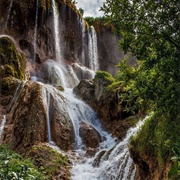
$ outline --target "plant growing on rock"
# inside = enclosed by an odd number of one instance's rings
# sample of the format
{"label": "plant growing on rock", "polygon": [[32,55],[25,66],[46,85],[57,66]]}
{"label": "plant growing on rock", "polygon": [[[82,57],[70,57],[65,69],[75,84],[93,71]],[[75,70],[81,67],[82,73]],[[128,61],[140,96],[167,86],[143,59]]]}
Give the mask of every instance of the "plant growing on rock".
{"label": "plant growing on rock", "polygon": [[20,179],[27,180],[44,180],[46,179],[44,175],[38,171],[30,160],[28,159],[23,160],[22,156],[13,152],[13,151],[6,149],[8,148],[4,146],[0,146],[0,179],[7,180],[12,179],[16,180]]}

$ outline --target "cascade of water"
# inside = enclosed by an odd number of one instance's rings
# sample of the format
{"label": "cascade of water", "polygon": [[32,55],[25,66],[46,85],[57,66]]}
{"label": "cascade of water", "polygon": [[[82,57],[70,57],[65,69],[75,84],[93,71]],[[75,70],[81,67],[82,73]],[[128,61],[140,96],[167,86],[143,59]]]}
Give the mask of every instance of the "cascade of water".
{"label": "cascade of water", "polygon": [[50,107],[50,91],[49,93],[48,89],[46,89],[43,85],[42,88],[42,96],[44,103],[46,107],[45,106],[46,110],[46,114],[47,124],[48,138],[48,143],[51,143],[52,142],[51,133],[50,118],[49,114],[50,112],[49,113]]}
{"label": "cascade of water", "polygon": [[10,4],[8,9],[7,16],[4,28],[4,31],[7,27],[8,21],[9,21],[10,13],[12,8],[13,2],[15,0],[10,0]]}
{"label": "cascade of water", "polygon": [[68,65],[63,65],[65,64],[55,62],[52,60],[48,60],[43,64],[43,68],[45,72],[45,78],[48,83],[55,85],[60,85],[64,87],[71,87],[71,88],[76,86],[79,82],[79,80],[74,72],[72,68],[72,66]]}
{"label": "cascade of water", "polygon": [[145,120],[138,122],[135,127],[129,129],[126,136],[123,141],[117,144],[114,148],[107,151],[97,160],[99,161],[98,166],[93,166],[94,162],[96,161],[99,154],[103,152],[101,149],[98,153],[97,153],[95,157],[89,159],[85,162],[74,165],[72,169],[72,179],[75,180],[81,180],[85,179],[90,180],[110,180],[108,179],[115,180],[125,180],[129,179],[130,180],[134,180],[135,172],[135,167],[133,163],[133,161],[130,157],[128,149],[128,144],[129,140],[132,135],[136,134],[139,129],[143,124]]}
{"label": "cascade of water", "polygon": [[82,64],[85,65],[85,47],[84,49],[85,45],[85,40],[84,42],[85,36],[85,23],[83,19],[80,20],[81,27],[82,41],[82,56],[81,54],[82,58],[81,56],[82,62]]}
{"label": "cascade of water", "polygon": [[98,54],[97,41],[97,37],[96,32],[93,26],[91,26],[90,29],[90,31],[88,35],[88,48],[89,62],[90,64],[89,65],[92,70],[97,71],[99,69]]}
{"label": "cascade of water", "polygon": [[[101,135],[102,137],[107,136],[107,133],[102,130],[99,119],[97,117],[96,113],[85,103],[79,99],[74,96],[72,89],[70,89],[66,88],[64,92],[62,92],[63,95],[66,99],[66,101],[68,109],[68,113],[72,121],[74,127],[75,137],[75,147],[81,147],[82,143],[81,139],[79,135],[79,130],[80,122],[83,121],[90,123]],[[109,137],[108,139],[107,137],[107,141],[111,138]],[[111,143],[113,144],[113,137]],[[103,144],[102,145],[103,147]]]}
{"label": "cascade of water", "polygon": [[49,113],[50,105],[50,94],[47,90],[47,104],[46,108],[47,116],[47,121],[48,135],[48,142],[51,142],[52,141],[51,136],[51,132],[50,119]]}
{"label": "cascade of water", "polygon": [[56,7],[55,0],[52,0],[53,17],[54,21],[54,28],[55,44],[55,48],[56,58],[57,62],[61,62],[61,56],[60,41],[59,26],[59,14]]}
{"label": "cascade of water", "polygon": [[37,35],[38,21],[38,12],[39,0],[36,0],[36,9],[35,22],[34,36],[34,44],[33,42],[34,46],[34,58],[33,59],[35,63],[36,60],[36,49]]}
{"label": "cascade of water", "polygon": [[6,115],[3,115],[3,117],[0,127],[0,142],[1,140],[1,139],[3,132],[6,121]]}
{"label": "cascade of water", "polygon": [[18,87],[17,87],[14,95],[11,102],[8,107],[7,110],[7,112],[10,112],[13,106],[16,102],[19,97],[19,96],[25,85],[26,81],[23,81],[19,83]]}

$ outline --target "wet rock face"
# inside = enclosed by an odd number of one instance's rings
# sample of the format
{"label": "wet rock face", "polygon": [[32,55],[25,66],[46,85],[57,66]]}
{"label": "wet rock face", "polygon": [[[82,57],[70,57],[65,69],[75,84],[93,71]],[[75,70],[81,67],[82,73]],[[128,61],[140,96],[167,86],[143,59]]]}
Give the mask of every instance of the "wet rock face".
{"label": "wet rock face", "polygon": [[[44,0],[38,1],[38,11],[37,24],[35,24],[36,14],[36,0],[31,1],[25,0],[1,0],[0,5],[0,26],[2,27],[0,30],[0,34],[6,34],[14,37],[19,46],[25,53],[26,57],[29,61],[33,61],[35,56],[36,64],[42,63],[48,59],[55,59],[55,43],[54,32],[53,15],[52,4],[50,0]],[[88,56],[89,51],[88,46],[88,35],[90,31],[87,25],[82,26],[83,21],[80,16],[77,10],[74,6],[70,1],[58,1],[56,5],[59,13],[59,31],[61,36],[60,39],[61,43],[60,43],[62,55],[62,60],[68,63],[77,62],[81,62],[84,66],[89,67],[89,62],[90,60]],[[97,41],[100,69],[108,71],[114,74],[116,70],[114,67],[124,56],[123,52],[120,52],[117,43],[120,38],[114,34],[112,30],[107,28],[103,31],[97,32]],[[34,48],[35,40],[35,26],[37,26],[36,49]],[[82,51],[85,51],[84,56]],[[12,6],[10,7],[11,2],[12,2]]]}
{"label": "wet rock face", "polygon": [[81,81],[73,90],[76,95],[90,105],[97,113],[99,117],[104,128],[118,138],[121,139],[123,138],[129,128],[133,126],[137,122],[138,116],[133,116],[131,115],[133,114],[124,112],[124,108],[123,104],[120,104],[118,98],[120,93],[123,93],[122,89],[119,87],[115,89],[107,91],[107,87],[112,83],[109,79],[103,78],[103,79],[95,77],[94,81],[84,80]]}
{"label": "wet rock face", "polygon": [[[44,97],[42,95],[42,85],[35,82],[27,81],[24,85],[20,90],[18,90],[19,93],[14,96],[9,103],[12,103],[8,116],[11,114],[11,117],[7,119],[6,129],[4,130],[3,143],[10,143],[11,148],[19,152],[24,153],[32,146],[41,142],[48,142],[47,111],[47,105],[44,101]],[[59,97],[56,101],[57,96],[51,96],[51,100],[49,108],[50,126],[52,133],[51,132],[52,139],[61,149],[66,150],[70,149],[71,145],[73,142],[73,137],[74,135],[72,123],[67,113],[67,108],[64,104],[63,97]],[[57,92],[55,90],[54,94]],[[14,99],[16,95],[17,97]]]}
{"label": "wet rock face", "polygon": [[20,82],[20,80],[24,80],[25,78],[25,72],[26,60],[24,57],[23,53],[18,50],[15,46],[14,42],[9,38],[1,35],[0,40],[0,87],[0,112],[3,114],[5,114],[14,94],[18,85]]}
{"label": "wet rock face", "polygon": [[101,136],[98,132],[93,126],[86,122],[82,121],[80,123],[80,127],[79,131],[81,138],[83,142],[86,146],[86,147],[91,148],[96,148],[98,147],[100,142],[102,141]]}

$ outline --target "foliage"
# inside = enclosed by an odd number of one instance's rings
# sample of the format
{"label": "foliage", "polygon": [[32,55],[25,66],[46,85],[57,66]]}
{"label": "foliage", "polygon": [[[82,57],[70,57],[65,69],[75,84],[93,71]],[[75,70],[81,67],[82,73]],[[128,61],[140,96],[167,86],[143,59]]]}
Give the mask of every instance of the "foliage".
{"label": "foliage", "polygon": [[179,162],[177,154],[177,150],[174,149],[175,144],[179,144],[180,140],[177,135],[180,131],[180,114],[179,110],[180,104],[180,44],[180,35],[179,31],[180,27],[180,20],[179,16],[180,2],[179,0],[163,0],[157,1],[151,0],[147,1],[141,0],[106,0],[106,2],[101,9],[105,14],[109,21],[115,26],[117,33],[123,36],[119,43],[120,47],[126,53],[128,52],[137,58],[139,67],[135,69],[127,66],[125,62],[123,61],[118,65],[119,71],[116,77],[119,81],[123,81],[124,88],[130,93],[123,94],[121,98],[131,105],[131,100],[135,98],[140,98],[138,105],[143,106],[144,102],[155,115],[149,120],[145,124],[141,130],[131,143],[139,153],[141,157],[146,156],[155,158],[158,162],[160,168],[165,161],[170,161],[172,156],[174,156],[172,160],[174,163],[170,172],[169,176],[179,176]]}
{"label": "foliage", "polygon": [[171,161],[170,157],[174,154],[174,157],[171,159],[174,161],[174,165],[172,169],[169,174],[169,176],[176,175],[178,175],[179,171],[179,166],[180,148],[179,143],[180,145],[180,139],[177,135],[180,130],[180,126],[177,127],[177,125],[174,121],[170,121],[165,115],[154,113],[146,120],[144,124],[140,130],[135,136],[131,137],[130,145],[130,149],[133,149],[138,152],[138,153],[142,159],[148,155],[149,156],[150,156],[154,164],[158,164],[159,169],[161,169],[164,163],[168,161],[170,162]]}
{"label": "foliage", "polygon": [[[118,33],[122,35],[123,39],[119,42],[121,47],[125,52],[131,52],[139,61],[139,67],[136,71],[134,79],[134,85],[131,86],[136,97],[137,93],[142,99],[149,101],[153,101],[153,110],[168,114],[173,120],[175,117],[179,110],[180,98],[179,99],[180,85],[180,63],[179,59],[180,55],[179,46],[180,39],[179,26],[179,15],[180,2],[177,0],[170,1],[170,0],[153,1],[153,0],[148,1],[140,0],[133,1],[127,0],[128,1],[120,0],[107,0],[101,10],[103,10],[109,19],[114,25]],[[124,72],[123,78],[126,78],[132,75],[126,67],[127,72]],[[119,70],[123,70],[122,65],[121,65]]]}
{"label": "foliage", "polygon": [[84,15],[84,10],[81,8],[79,8],[79,11],[82,16]]}
{"label": "foliage", "polygon": [[7,147],[1,145],[0,148],[0,179],[7,180],[11,179],[18,180],[22,179],[25,180],[41,180],[46,179],[45,176],[40,173],[35,167],[29,159],[27,159],[23,160],[21,156],[17,154],[12,151],[7,149]]}
{"label": "foliage", "polygon": [[112,83],[115,82],[115,80],[112,75],[105,71],[98,71],[95,76],[95,78],[102,79],[104,81],[109,82],[110,85]]}
{"label": "foliage", "polygon": [[112,23],[109,23],[107,18],[104,16],[102,17],[94,17],[96,18],[92,17],[86,17],[84,18],[87,23],[88,21],[89,26],[95,26],[93,27],[97,30],[96,31],[100,32],[103,31],[108,28],[109,29],[113,32],[114,32],[114,25],[113,27]]}
{"label": "foliage", "polygon": [[170,178],[175,178],[173,179],[177,178],[176,179],[178,178],[179,180],[180,176],[180,141],[177,143],[173,144],[173,148],[172,148],[174,155],[171,159],[173,162],[172,168],[171,169],[168,175]]}

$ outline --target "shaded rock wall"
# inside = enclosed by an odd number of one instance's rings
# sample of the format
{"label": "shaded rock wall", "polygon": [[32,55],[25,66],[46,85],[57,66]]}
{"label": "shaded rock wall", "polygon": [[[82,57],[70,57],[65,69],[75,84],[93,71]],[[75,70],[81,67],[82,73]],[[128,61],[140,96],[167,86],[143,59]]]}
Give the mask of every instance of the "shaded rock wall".
{"label": "shaded rock wall", "polygon": [[121,103],[119,103],[119,97],[120,93],[123,93],[123,89],[119,85],[118,87],[111,90],[107,91],[107,87],[113,82],[111,80],[103,78],[100,78],[96,76],[94,80],[82,80],[73,90],[76,95],[90,105],[97,113],[99,117],[104,128],[111,133],[116,137],[120,139],[122,139],[125,135],[128,129],[134,125],[135,125],[139,116],[134,116],[133,117],[131,113],[124,112],[124,110],[125,104]]}
{"label": "shaded rock wall", "polygon": [[[0,34],[7,34],[14,37],[18,44],[21,49],[25,52],[27,59],[32,61],[34,57],[34,36],[35,28],[36,6],[36,0],[26,1],[13,0],[11,9],[10,7],[11,0],[1,0],[0,5],[0,26],[2,27],[0,30]],[[79,62],[88,67],[89,62],[88,55],[88,37],[89,29],[87,24],[82,19],[74,5],[68,1],[58,1],[57,6],[59,13],[59,29],[61,36],[61,44],[62,60],[66,62]],[[55,44],[53,24],[53,14],[51,6],[51,1],[47,0],[40,0],[38,8],[37,33],[36,58],[36,62],[40,63],[48,59],[55,59],[55,49],[54,44]],[[118,62],[118,61],[124,57],[123,52],[120,52],[117,44],[119,37],[114,34],[109,28],[97,33],[98,43],[98,51],[100,66],[100,68],[114,74],[114,67]],[[85,37],[82,36],[82,32],[85,27]],[[85,56],[82,56],[82,51],[85,51]]]}

